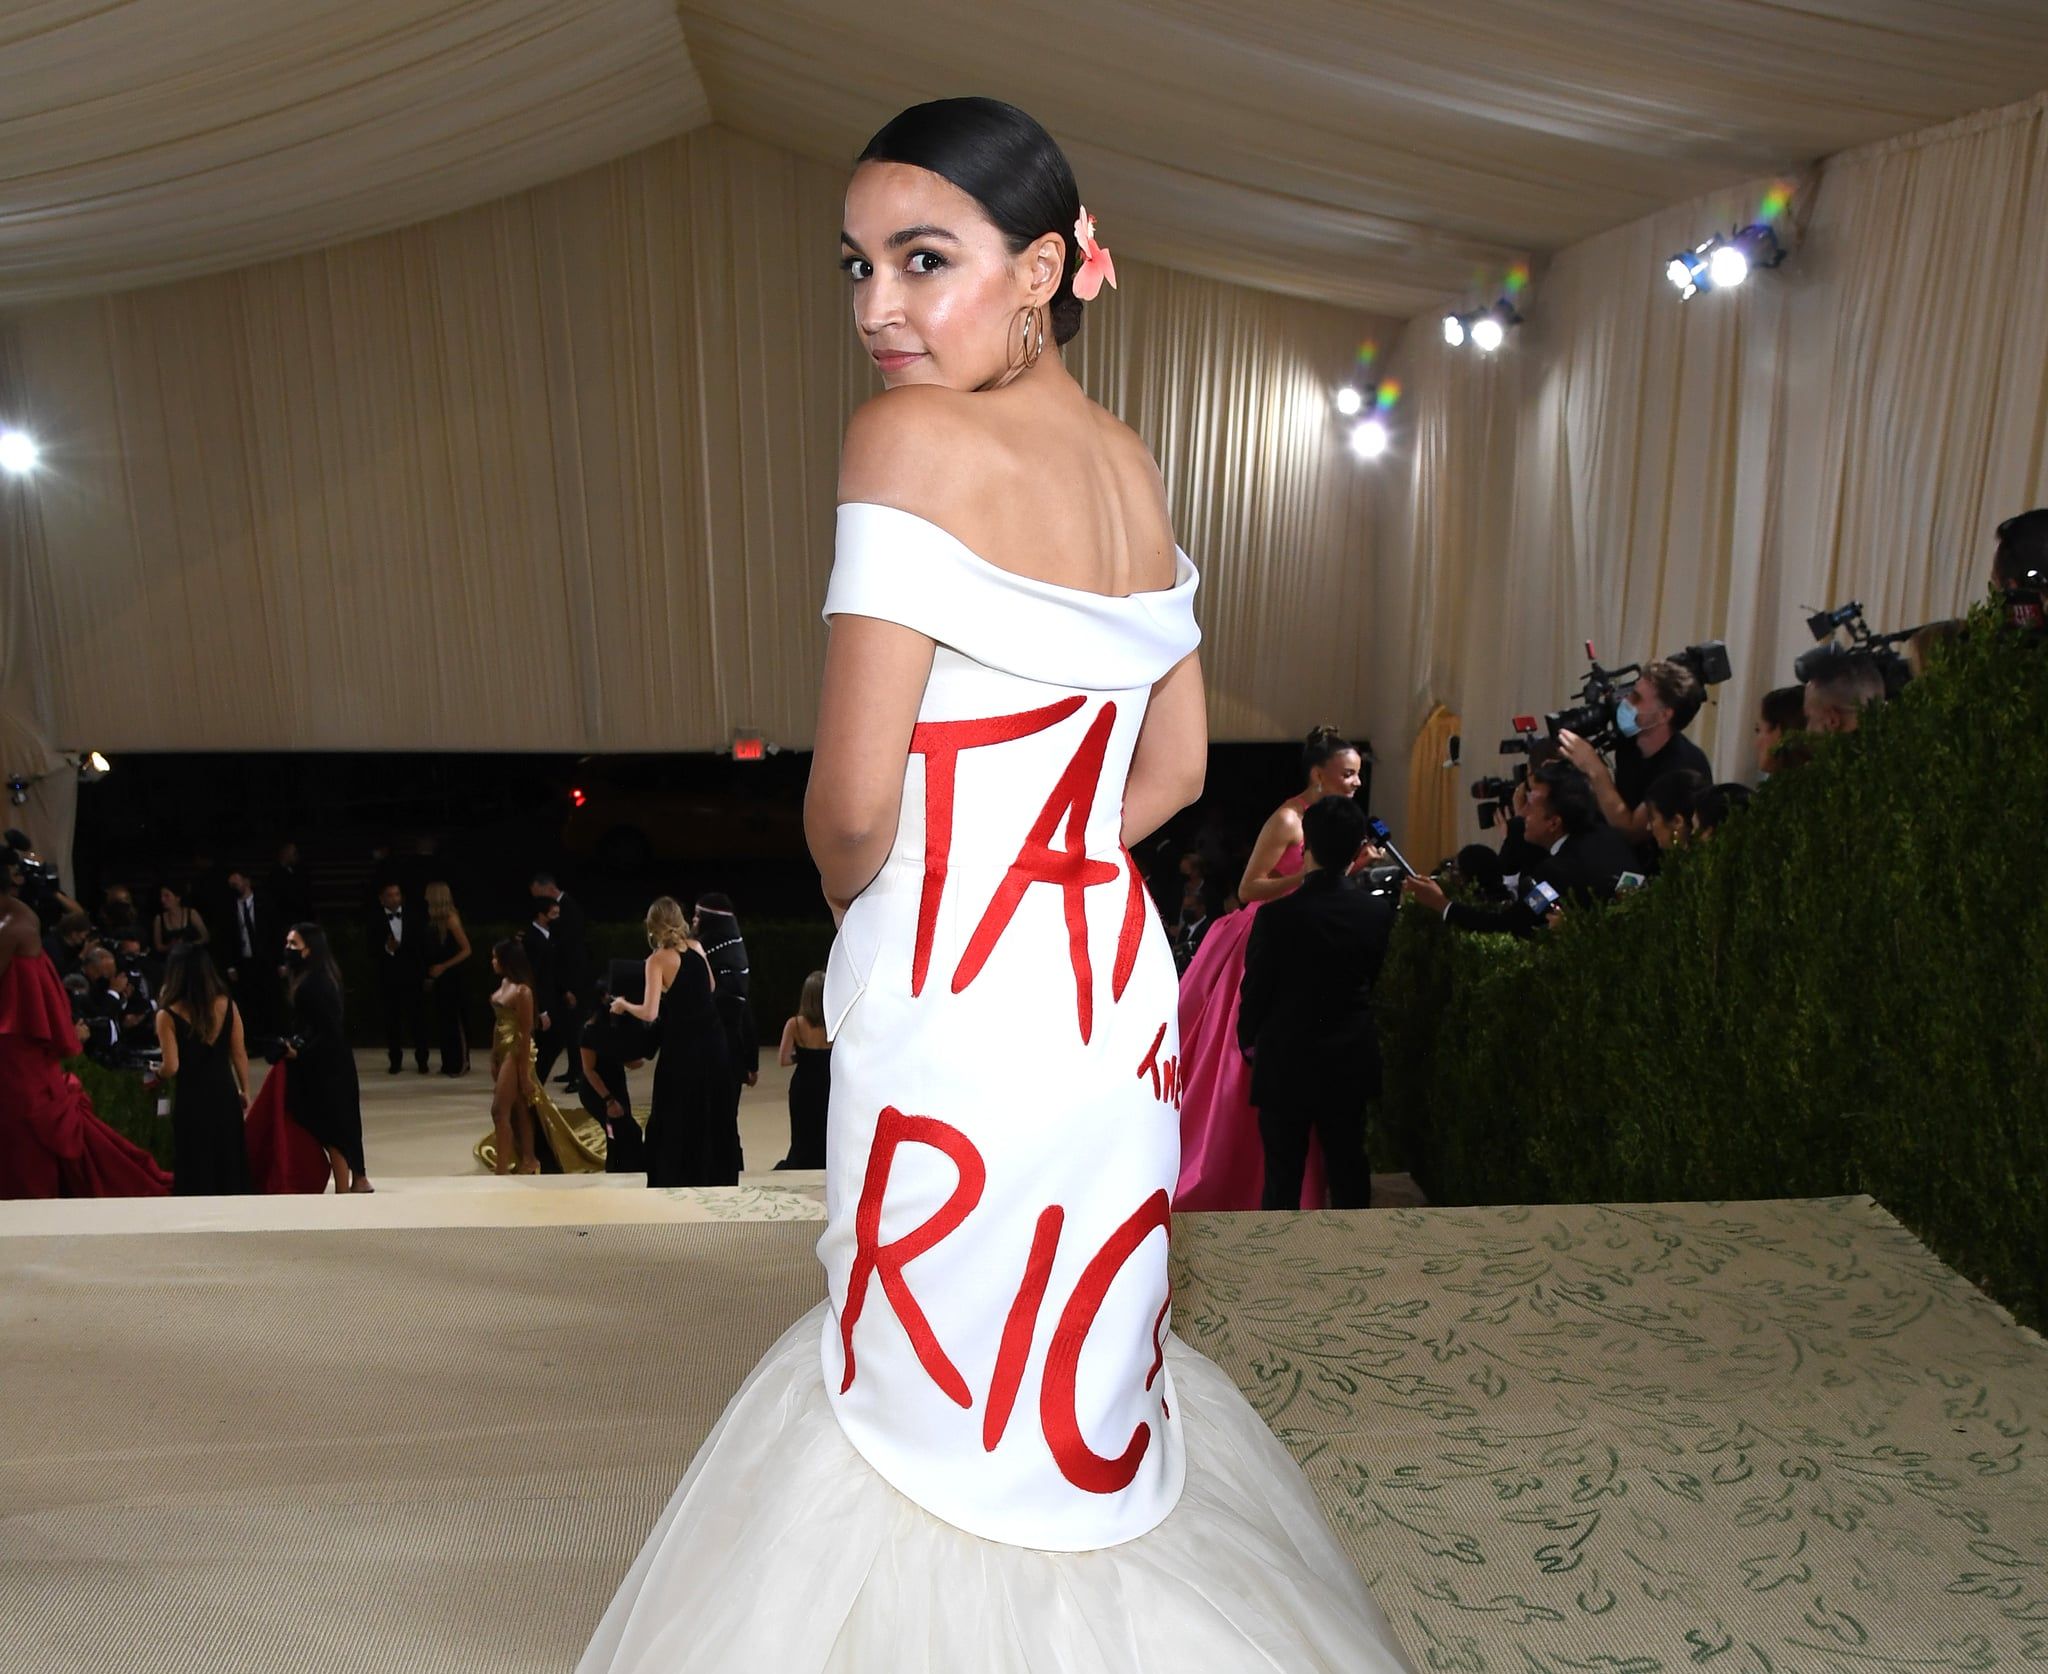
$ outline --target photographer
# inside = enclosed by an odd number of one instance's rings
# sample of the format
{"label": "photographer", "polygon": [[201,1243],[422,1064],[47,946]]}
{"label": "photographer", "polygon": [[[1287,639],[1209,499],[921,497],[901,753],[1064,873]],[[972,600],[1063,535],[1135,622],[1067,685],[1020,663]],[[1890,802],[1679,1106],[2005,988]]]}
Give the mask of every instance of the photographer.
{"label": "photographer", "polygon": [[1874,658],[1865,652],[1837,650],[1818,660],[1804,684],[1805,729],[1816,734],[1850,734],[1858,731],[1863,708],[1884,702],[1886,691],[1884,674]]}
{"label": "photographer", "polygon": [[87,950],[80,967],[89,984],[84,1003],[73,1008],[78,1019],[91,1031],[84,1045],[87,1055],[112,1068],[134,1063],[136,1048],[146,1048],[152,1039],[152,1018],[156,1008],[136,974],[123,968],[109,950],[98,947]]}
{"label": "photographer", "polygon": [[44,933],[52,930],[65,915],[82,911],[80,904],[62,891],[57,870],[35,851],[26,833],[18,828],[8,828],[3,835],[9,860],[19,873],[15,891],[17,898],[34,911]]}
{"label": "photographer", "polygon": [[1370,1001],[1393,922],[1396,897],[1349,886],[1346,873],[1367,849],[1367,815],[1351,796],[1330,795],[1310,804],[1300,817],[1306,852],[1301,885],[1293,892],[1265,903],[1255,919],[1248,942],[1237,1023],[1238,1046],[1252,1058],[1251,1095],[1264,1148],[1263,1208],[1298,1207],[1311,1129],[1321,1141],[1333,1208],[1369,1207],[1371,1178],[1364,1146],[1365,1101],[1379,1089],[1378,1047]]}
{"label": "photographer", "polygon": [[1650,785],[1667,773],[1689,769],[1711,783],[1711,765],[1703,750],[1681,735],[1701,707],[1705,692],[1698,675],[1679,661],[1662,659],[1645,664],[1629,693],[1617,705],[1614,724],[1621,735],[1612,772],[1591,742],[1567,729],[1557,736],[1566,760],[1588,778],[1605,821],[1638,849],[1654,846],[1644,801]]}
{"label": "photographer", "polygon": [[2039,625],[2042,595],[2048,592],[2048,508],[2038,508],[2014,516],[1998,525],[1991,581],[1992,587],[2013,600],[2014,595],[2027,595],[2031,600],[2035,626]]}
{"label": "photographer", "polygon": [[1430,879],[1409,878],[1403,888],[1450,924],[1469,931],[1530,935],[1546,920],[1549,904],[1540,911],[1530,903],[1547,893],[1552,905],[1568,901],[1583,904],[1612,899],[1620,876],[1634,861],[1627,839],[1601,820],[1599,807],[1587,776],[1565,763],[1554,762],[1537,769],[1527,784],[1525,835],[1542,857],[1519,880],[1514,901],[1491,908],[1450,900],[1442,886]]}
{"label": "photographer", "polygon": [[44,936],[44,946],[60,980],[80,971],[82,959],[93,934],[92,920],[83,911],[65,912],[53,931]]}

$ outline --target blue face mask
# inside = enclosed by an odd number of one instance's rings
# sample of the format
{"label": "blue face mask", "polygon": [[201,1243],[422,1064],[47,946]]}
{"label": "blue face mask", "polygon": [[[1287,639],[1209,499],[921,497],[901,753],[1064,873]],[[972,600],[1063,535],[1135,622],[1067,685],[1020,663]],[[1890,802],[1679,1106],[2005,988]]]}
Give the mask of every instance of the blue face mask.
{"label": "blue face mask", "polygon": [[1616,715],[1616,725],[1619,732],[1625,737],[1636,737],[1640,730],[1637,710],[1631,699],[1622,699],[1617,706]]}

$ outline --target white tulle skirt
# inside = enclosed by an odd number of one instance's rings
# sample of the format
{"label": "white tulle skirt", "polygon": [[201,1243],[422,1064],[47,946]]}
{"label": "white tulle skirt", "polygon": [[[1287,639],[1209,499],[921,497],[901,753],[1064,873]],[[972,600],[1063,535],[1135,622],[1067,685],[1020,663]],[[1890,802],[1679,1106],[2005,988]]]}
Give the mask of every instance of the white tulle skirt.
{"label": "white tulle skirt", "polygon": [[601,1620],[577,1674],[1101,1674],[1374,1673],[1408,1668],[1354,1567],[1336,1544],[1299,1469],[1220,1368],[1172,1337],[1167,1352],[1185,1429],[1187,1485],[1175,1509],[1150,1534],[1098,1552],[1049,1553],[985,1541],[934,1518],[875,1474],[845,1438],[826,1401],[819,1367],[823,1304],[792,1326],[752,1371],[695,1457]]}

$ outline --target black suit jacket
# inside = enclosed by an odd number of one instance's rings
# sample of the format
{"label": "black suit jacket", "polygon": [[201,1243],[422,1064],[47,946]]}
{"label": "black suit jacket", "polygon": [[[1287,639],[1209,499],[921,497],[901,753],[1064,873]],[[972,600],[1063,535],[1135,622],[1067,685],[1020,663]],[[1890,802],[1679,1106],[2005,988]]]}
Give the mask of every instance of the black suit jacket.
{"label": "black suit jacket", "polygon": [[[536,1013],[556,1011],[560,1006],[561,980],[557,939],[530,922],[520,931],[520,939],[532,969]],[[536,1015],[535,1026],[540,1027]]]}
{"label": "black suit jacket", "polygon": [[381,905],[373,907],[366,923],[366,940],[372,966],[380,984],[404,980],[416,985],[424,980],[424,971],[427,961],[427,921],[424,913],[408,903],[401,908],[402,937],[396,954],[387,952],[385,945],[389,932],[388,918]]}
{"label": "black suit jacket", "polygon": [[[244,976],[259,972],[274,976],[283,962],[284,940],[291,921],[281,920],[267,892],[259,889],[254,895],[253,954],[246,961],[241,952],[242,898],[232,898],[220,923],[209,921],[216,964],[224,971],[241,969]],[[381,922],[376,948],[382,948]]]}
{"label": "black suit jacket", "polygon": [[1548,882],[1568,905],[1583,906],[1612,899],[1620,873],[1635,866],[1634,850],[1622,833],[1603,823],[1584,833],[1567,838],[1555,856],[1547,854],[1522,873],[1516,900],[1505,905],[1488,907],[1453,901],[1445,915],[1447,923],[1468,930],[1532,934],[1542,921],[1521,902],[1534,881]]}
{"label": "black suit jacket", "polygon": [[559,915],[552,929],[551,943],[556,974],[557,991],[566,990],[577,994],[579,1003],[587,1002],[589,991],[589,964],[587,950],[587,919],[580,906],[566,892],[558,898]]}
{"label": "black suit jacket", "polygon": [[1310,872],[1296,892],[1261,906],[1252,927],[1240,993],[1238,1042],[1253,1058],[1251,1101],[1261,1109],[1369,1096],[1379,1089],[1379,1058],[1371,998],[1395,918],[1398,896],[1371,894],[1337,873],[1320,870]]}

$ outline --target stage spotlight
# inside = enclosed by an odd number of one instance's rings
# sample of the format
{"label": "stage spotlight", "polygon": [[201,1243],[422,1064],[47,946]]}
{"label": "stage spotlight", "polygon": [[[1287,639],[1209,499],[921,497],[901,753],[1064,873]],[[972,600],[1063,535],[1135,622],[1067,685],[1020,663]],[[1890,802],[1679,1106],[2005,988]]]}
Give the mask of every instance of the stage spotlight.
{"label": "stage spotlight", "polygon": [[1688,300],[1704,291],[1732,289],[1741,285],[1755,268],[1776,268],[1786,255],[1770,225],[1761,222],[1739,229],[1725,237],[1715,234],[1689,252],[1680,252],[1667,262],[1665,276],[1680,292],[1681,300]]}
{"label": "stage spotlight", "polygon": [[39,447],[27,432],[15,428],[0,429],[0,469],[14,475],[27,475],[36,468],[39,458]]}
{"label": "stage spotlight", "polygon": [[30,781],[22,775],[16,774],[8,776],[7,783],[8,800],[12,806],[21,806],[27,804]]}
{"label": "stage spotlight", "polygon": [[1731,242],[1715,246],[1709,257],[1707,271],[1716,289],[1728,289],[1742,284],[1749,274],[1749,262],[1743,251]]}
{"label": "stage spotlight", "polygon": [[1352,429],[1350,440],[1353,451],[1360,458],[1369,460],[1379,458],[1386,450],[1389,443],[1389,435],[1383,422],[1376,416],[1364,420]]}
{"label": "stage spotlight", "polygon": [[1466,340],[1465,317],[1454,314],[1444,316],[1442,325],[1445,344],[1454,347],[1462,346]]}
{"label": "stage spotlight", "polygon": [[1339,388],[1336,394],[1336,406],[1341,415],[1352,416],[1359,412],[1363,404],[1361,393],[1354,387],[1348,385]]}
{"label": "stage spotlight", "polygon": [[1483,352],[1491,353],[1499,348],[1504,340],[1505,330],[1498,320],[1490,316],[1483,316],[1473,324],[1470,335],[1473,345]]}
{"label": "stage spotlight", "polygon": [[92,783],[106,776],[110,769],[111,765],[107,757],[102,753],[95,750],[83,754],[78,763],[78,772],[81,783]]}

